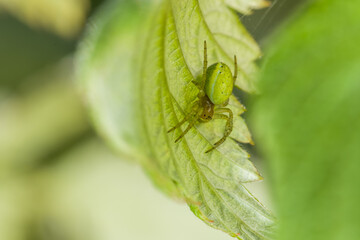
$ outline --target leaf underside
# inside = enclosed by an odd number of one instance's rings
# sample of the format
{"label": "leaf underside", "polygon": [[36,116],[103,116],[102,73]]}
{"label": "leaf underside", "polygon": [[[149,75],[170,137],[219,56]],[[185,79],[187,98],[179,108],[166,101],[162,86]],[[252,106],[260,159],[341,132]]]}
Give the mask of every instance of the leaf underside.
{"label": "leaf underside", "polygon": [[[126,20],[129,25],[137,26],[138,22],[136,18],[144,14],[131,14],[117,8],[111,8],[112,14],[105,14],[105,9],[97,20],[97,28],[90,33],[79,55],[79,69],[82,86],[87,98],[92,117],[98,130],[115,149],[130,156],[136,156],[155,183],[164,191],[173,196],[184,199],[195,214],[210,226],[222,230],[239,239],[270,239],[273,233],[274,218],[246,189],[242,184],[263,179],[249,160],[249,155],[237,143],[251,143],[251,136],[244,121],[240,116],[246,110],[235,97],[231,96],[229,107],[234,112],[234,128],[230,137],[217,149],[207,154],[204,152],[223,135],[225,121],[217,120],[198,124],[178,143],[173,142],[181,133],[180,128],[168,134],[167,130],[176,125],[190,109],[188,108],[196,98],[198,91],[192,81],[201,75],[203,58],[203,41],[207,40],[209,65],[221,61],[233,67],[233,55],[237,54],[239,61],[237,86],[246,91],[255,91],[254,77],[258,67],[252,62],[261,55],[258,46],[240,23],[236,14],[226,3],[235,9],[250,9],[253,5],[246,5],[239,1],[203,0],[199,1],[189,0],[185,1],[169,0],[155,6],[151,19],[143,19],[144,30],[139,37],[132,28],[118,28],[118,23]],[[135,56],[128,46],[135,43],[137,50]],[[260,8],[263,1],[249,1],[255,5]]]}

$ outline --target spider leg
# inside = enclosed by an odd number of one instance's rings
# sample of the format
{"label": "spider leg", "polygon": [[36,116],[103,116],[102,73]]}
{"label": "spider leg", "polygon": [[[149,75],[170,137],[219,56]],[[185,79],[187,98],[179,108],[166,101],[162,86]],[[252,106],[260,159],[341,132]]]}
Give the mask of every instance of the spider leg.
{"label": "spider leg", "polygon": [[[232,131],[233,127],[233,115],[232,111],[228,108],[219,108],[215,110],[215,115],[214,113],[213,119],[225,119],[227,120],[225,128],[224,136],[218,141],[209,149],[204,153],[208,153],[216,148],[221,145],[225,141]],[[228,116],[222,113],[226,113],[230,114]]]}
{"label": "spider leg", "polygon": [[203,73],[201,85],[201,89],[204,89],[206,80],[206,75],[208,62],[207,57],[207,44],[205,39],[204,44],[204,54],[203,69]]}
{"label": "spider leg", "polygon": [[182,137],[184,137],[187,132],[194,126],[196,122],[199,118],[199,113],[200,115],[201,110],[200,110],[195,113],[197,114],[194,114],[194,116],[189,123],[188,127],[185,130],[175,141],[176,144]]}
{"label": "spider leg", "polygon": [[[196,114],[197,114],[199,106],[199,101],[197,101],[193,104],[191,112],[187,114],[182,121],[178,122],[178,124],[177,124],[173,127],[166,132],[169,133],[173,131],[177,128],[178,128],[191,118],[193,116]],[[195,111],[195,114],[194,113]]]}
{"label": "spider leg", "polygon": [[236,83],[238,73],[237,64],[237,58],[235,54],[234,56],[234,64],[235,66],[233,80],[233,86],[235,86],[235,81]]}
{"label": "spider leg", "polygon": [[200,84],[198,83],[194,80],[192,81],[199,90],[199,92],[198,97],[200,98],[204,96],[205,96],[204,88],[205,86],[206,78],[206,74],[208,65],[207,54],[207,43],[205,39],[204,41],[204,53],[203,68],[203,72]]}
{"label": "spider leg", "polygon": [[190,118],[193,114],[194,113],[190,113],[186,115],[182,121],[178,122],[178,124],[173,127],[166,132],[169,133],[173,131],[177,128],[178,128],[183,124],[189,119],[190,119]]}

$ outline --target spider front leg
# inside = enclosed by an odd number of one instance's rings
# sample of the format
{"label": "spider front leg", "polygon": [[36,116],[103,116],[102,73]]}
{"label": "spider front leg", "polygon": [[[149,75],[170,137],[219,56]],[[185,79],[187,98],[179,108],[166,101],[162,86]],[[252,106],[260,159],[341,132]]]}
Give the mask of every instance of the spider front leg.
{"label": "spider front leg", "polygon": [[192,108],[190,112],[185,116],[183,120],[182,120],[176,125],[167,131],[169,133],[182,126],[185,122],[189,121],[189,124],[185,131],[175,140],[175,143],[177,143],[191,128],[195,124],[199,117],[199,115],[201,112],[200,102],[198,99],[192,106]]}
{"label": "spider front leg", "polygon": [[194,115],[192,119],[191,119],[187,128],[182,133],[175,141],[176,144],[181,138],[185,136],[185,133],[186,135],[188,131],[194,126],[196,122],[199,118],[199,113],[200,115],[201,111],[197,111]]}
{"label": "spider front leg", "polygon": [[233,88],[234,88],[236,80],[237,80],[238,71],[237,64],[237,58],[235,54],[234,57],[234,69],[233,84]]}
{"label": "spider front leg", "polygon": [[206,74],[208,65],[207,54],[207,43],[205,39],[204,44],[204,48],[203,71],[201,78],[200,83],[198,83],[194,80],[192,81],[199,90],[199,92],[198,97],[200,98],[204,96],[205,96],[204,88],[205,86],[206,78]]}
{"label": "spider front leg", "polygon": [[207,67],[208,63],[207,56],[207,44],[205,39],[204,44],[204,53],[203,68],[203,72],[201,86],[201,90],[203,90],[205,86],[206,78]]}
{"label": "spider front leg", "polygon": [[199,101],[196,101],[193,105],[191,111],[186,115],[185,116],[182,121],[178,122],[178,124],[177,124],[173,127],[166,132],[169,133],[173,131],[178,128],[191,118],[191,117],[195,115],[196,114],[193,114],[198,112],[199,105]]}
{"label": "spider front leg", "polygon": [[[213,119],[223,119],[227,120],[225,128],[224,136],[218,141],[214,144],[214,146],[207,150],[205,153],[208,153],[216,148],[222,144],[227,138],[231,133],[233,129],[233,115],[232,111],[228,108],[217,108],[219,109],[215,109],[215,115],[214,113]],[[228,116],[224,114],[222,113],[228,113]]]}

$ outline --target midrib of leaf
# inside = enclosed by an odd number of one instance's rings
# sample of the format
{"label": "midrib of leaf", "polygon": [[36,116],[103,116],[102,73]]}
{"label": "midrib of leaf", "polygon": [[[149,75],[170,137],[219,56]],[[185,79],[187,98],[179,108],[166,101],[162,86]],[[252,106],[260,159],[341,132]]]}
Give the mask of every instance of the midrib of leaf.
{"label": "midrib of leaf", "polygon": [[[166,129],[171,127],[167,125],[165,120],[164,107],[164,103],[162,100],[161,102],[159,112],[160,112],[162,117],[161,116],[162,127],[163,125],[161,133],[162,132],[166,141],[167,146],[170,151],[174,164],[175,167],[177,172],[181,172],[178,164],[178,158],[175,156],[180,156],[173,153],[173,147],[170,143],[169,135],[166,130]],[[162,79],[164,80],[159,79],[158,85],[160,90],[159,93],[160,93],[158,99],[164,99],[163,96],[164,97],[168,98],[164,102],[172,102],[172,101],[171,97],[163,95],[163,93],[162,89],[164,88],[168,91],[169,91],[168,86],[166,81],[166,77],[163,70],[162,70],[158,72],[161,73]],[[164,49],[165,42],[165,38],[160,38],[163,39],[161,44],[159,45],[163,47],[163,48],[159,48],[159,56],[164,56],[160,53],[165,53]],[[165,6],[163,9],[159,10],[161,18],[167,19],[166,8]],[[167,20],[164,20],[164,24],[160,25],[160,24],[157,26],[161,26],[161,31],[160,36],[163,36],[165,32],[166,24]],[[164,57],[160,58],[159,57],[158,64],[160,65],[164,68],[165,67],[164,58]],[[147,138],[149,142],[151,142],[148,130],[146,131]],[[143,98],[141,99],[144,99],[145,94],[143,88],[141,89]],[[145,85],[145,81],[143,81],[141,85]],[[175,113],[174,109],[173,108],[172,111],[174,115]],[[145,116],[143,121],[147,122]],[[190,149],[188,149],[188,153],[191,153]],[[179,176],[184,176],[187,174],[182,174]],[[177,177],[173,176],[171,176],[175,179],[177,179]],[[186,193],[187,197],[191,195]],[[184,183],[184,179],[180,182]],[[192,201],[190,198],[187,200]],[[165,172],[168,169],[164,169]],[[192,158],[193,160],[193,154],[192,156],[191,160]],[[141,79],[145,79],[147,78],[143,78]],[[158,159],[160,158],[158,155]],[[156,32],[158,31],[153,31]],[[186,159],[181,159],[184,160]]]}

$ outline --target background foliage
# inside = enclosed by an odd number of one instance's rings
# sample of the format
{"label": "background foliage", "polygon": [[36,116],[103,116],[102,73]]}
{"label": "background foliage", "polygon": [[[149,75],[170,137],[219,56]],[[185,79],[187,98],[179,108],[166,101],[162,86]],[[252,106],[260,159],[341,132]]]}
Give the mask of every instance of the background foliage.
{"label": "background foliage", "polygon": [[360,183],[359,171],[360,141],[360,57],[359,53],[360,29],[360,4],[356,2],[322,1],[311,1],[300,10],[268,40],[262,72],[261,84],[262,92],[259,98],[254,99],[253,114],[258,145],[263,149],[263,154],[268,158],[273,180],[274,194],[280,222],[279,239],[328,239],[359,239],[360,231],[359,187]]}

